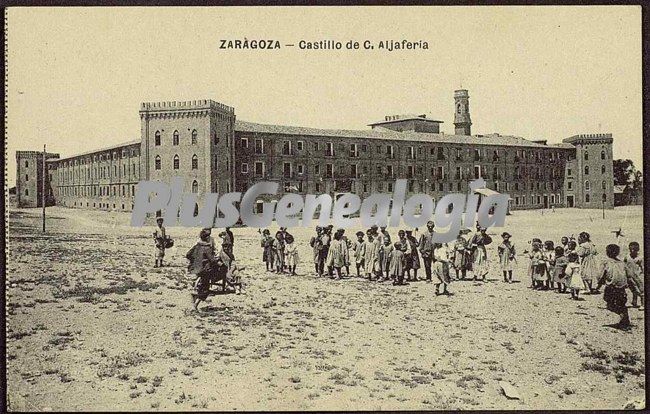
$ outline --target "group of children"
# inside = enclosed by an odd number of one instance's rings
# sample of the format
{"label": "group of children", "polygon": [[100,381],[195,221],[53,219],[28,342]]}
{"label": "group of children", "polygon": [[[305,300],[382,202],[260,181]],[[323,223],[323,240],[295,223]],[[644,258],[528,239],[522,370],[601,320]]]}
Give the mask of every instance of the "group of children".
{"label": "group of children", "polygon": [[[350,240],[343,229],[334,230],[333,226],[316,226],[316,233],[310,240],[313,256],[314,269],[317,276],[327,276],[334,279],[341,279],[344,275],[351,276],[350,268],[353,263],[356,270],[356,276],[381,282],[392,281],[394,285],[403,285],[410,281],[420,280],[417,275],[423,260],[426,273],[426,280],[431,282],[434,275],[436,279],[436,294],[448,294],[448,285],[451,281],[450,271],[455,269],[456,279],[464,279],[469,271],[473,272],[475,280],[484,280],[488,271],[486,246],[493,241],[486,232],[486,228],[478,226],[476,234],[466,239],[469,230],[462,231],[455,242],[451,244],[434,243],[433,236],[434,222],[428,222],[427,231],[417,239],[411,230],[398,230],[398,239],[393,242],[390,235],[385,227],[372,226],[365,232],[357,231],[355,241]],[[294,237],[281,227],[272,238],[268,229],[259,231],[261,235],[262,259],[266,266],[266,270],[281,273],[288,272],[295,275],[298,255]]]}
{"label": "group of children", "polygon": [[[465,236],[471,231],[463,229],[453,243],[443,244],[434,242],[433,235],[434,223],[429,221],[426,231],[417,239],[410,230],[399,230],[397,240],[393,243],[386,227],[371,226],[366,232],[358,231],[354,242],[348,239],[343,228],[333,231],[333,226],[316,226],[316,233],[310,240],[315,271],[319,277],[324,275],[341,280],[344,268],[346,276],[351,276],[350,267],[354,263],[356,276],[381,282],[390,281],[395,285],[404,285],[408,281],[417,281],[422,259],[426,273],[425,280],[430,282],[435,277],[437,295],[449,294],[448,286],[452,279],[450,273],[453,268],[457,280],[464,280],[471,271],[475,280],[484,280],[488,270],[487,249],[492,240],[484,227],[477,226],[476,232],[470,237]],[[563,236],[557,246],[550,240],[532,239],[523,254],[529,258],[528,272],[533,290],[553,290],[559,293],[570,292],[572,299],[579,300],[581,291],[596,295],[605,284],[604,299],[607,304],[607,309],[620,315],[621,319],[617,327],[627,329],[630,325],[627,309],[627,288],[632,292],[632,307],[643,309],[644,271],[639,242],[629,242],[629,252],[623,259],[619,258],[620,248],[616,243],[606,246],[606,258],[599,260],[598,253],[587,232],[581,232],[576,240],[573,236]],[[220,283],[224,292],[229,285],[237,293],[241,292],[241,267],[236,264],[233,251],[234,236],[229,228],[219,234],[221,247],[218,253],[210,228],[201,230],[198,243],[185,255],[189,262],[188,271],[195,277],[192,287],[192,304],[194,308],[210,294],[210,285]],[[298,262],[298,251],[295,238],[282,226],[272,238],[268,229],[261,231],[262,258],[268,271],[295,275]],[[496,248],[504,283],[513,283],[513,267],[517,262],[517,254],[509,232],[502,232],[502,242]],[[165,248],[169,241],[160,217],[153,235],[156,242],[156,267],[161,266]]]}

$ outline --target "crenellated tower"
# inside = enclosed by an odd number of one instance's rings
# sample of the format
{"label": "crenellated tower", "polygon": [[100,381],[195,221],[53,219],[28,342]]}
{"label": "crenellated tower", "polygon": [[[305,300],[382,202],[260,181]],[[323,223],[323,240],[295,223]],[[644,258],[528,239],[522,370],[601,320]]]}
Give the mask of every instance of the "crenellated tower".
{"label": "crenellated tower", "polygon": [[455,134],[458,135],[471,136],[471,125],[472,125],[469,108],[469,97],[468,90],[464,89],[454,91],[455,111],[454,121],[455,129]]}

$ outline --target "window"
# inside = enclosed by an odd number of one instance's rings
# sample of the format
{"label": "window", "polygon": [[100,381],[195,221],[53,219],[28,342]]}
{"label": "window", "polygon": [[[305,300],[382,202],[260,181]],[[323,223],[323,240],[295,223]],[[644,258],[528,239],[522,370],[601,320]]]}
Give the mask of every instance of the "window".
{"label": "window", "polygon": [[29,178],[27,174],[25,176],[25,181],[29,181]]}
{"label": "window", "polygon": [[240,140],[240,144],[242,148],[248,148],[248,138],[244,137],[243,136]]}
{"label": "window", "polygon": [[387,152],[386,152],[389,158],[393,159],[394,157],[394,150],[392,145],[387,145]]}
{"label": "window", "polygon": [[318,165],[314,165],[314,174],[316,175],[320,175],[321,171],[320,169],[320,165],[316,164]]}
{"label": "window", "polygon": [[155,146],[160,146],[161,144],[161,136],[159,131],[156,131],[155,134]]}
{"label": "window", "polygon": [[300,164],[301,165],[297,165],[297,173],[300,175],[304,174],[304,165]]}
{"label": "window", "polygon": [[198,193],[198,183],[195,179],[192,183],[192,193]]}
{"label": "window", "polygon": [[333,165],[331,164],[326,164],[326,178],[332,178],[333,176]]}
{"label": "window", "polygon": [[585,194],[585,202],[588,203],[590,202],[590,194]]}
{"label": "window", "polygon": [[304,142],[302,141],[297,141],[297,150],[299,151],[303,151],[304,147]]}
{"label": "window", "polygon": [[481,174],[481,166],[474,166],[474,178],[476,179],[480,178]]}
{"label": "window", "polygon": [[409,159],[415,159],[415,148],[412,146],[408,146],[409,150],[408,155],[409,153]]}
{"label": "window", "polygon": [[589,174],[589,166],[585,166],[584,169],[584,174],[587,175]]}
{"label": "window", "polygon": [[356,143],[352,143],[354,144],[350,144],[350,157],[355,158],[359,156],[358,151],[358,147]]}
{"label": "window", "polygon": [[198,158],[195,154],[194,156],[193,154],[191,164],[193,170],[197,170],[198,168]]}
{"label": "window", "polygon": [[173,159],[173,168],[174,170],[178,170],[179,168],[179,156],[177,155],[175,155]]}
{"label": "window", "polygon": [[601,160],[605,160],[606,158],[606,154],[604,150],[602,150],[601,153]]}
{"label": "window", "polygon": [[354,164],[352,165],[351,166],[350,173],[352,177],[357,177],[357,166],[358,165]]}
{"label": "window", "polygon": [[196,130],[193,130],[191,133],[191,143],[192,145],[196,145],[197,143],[197,138],[198,134]]}
{"label": "window", "polygon": [[177,130],[173,132],[173,145],[175,146],[179,145],[179,134]]}
{"label": "window", "polygon": [[25,196],[28,196],[29,194],[29,190],[27,189],[25,189]]}
{"label": "window", "polygon": [[601,174],[605,174],[606,173],[606,169],[605,165],[602,165],[601,168]]}
{"label": "window", "polygon": [[293,155],[292,147],[292,143],[289,141],[284,141],[283,146],[283,155]]}
{"label": "window", "polygon": [[25,160],[25,167],[28,168],[29,166],[29,164],[27,160]]}
{"label": "window", "polygon": [[286,178],[291,178],[292,176],[292,167],[291,163],[287,162],[286,162],[284,163],[283,164],[283,176]]}
{"label": "window", "polygon": [[263,154],[264,152],[264,143],[263,139],[256,139],[255,142],[255,153],[258,154]]}
{"label": "window", "polygon": [[255,174],[258,176],[264,176],[265,170],[265,166],[264,162],[256,162],[255,165]]}
{"label": "window", "polygon": [[587,150],[585,150],[584,155],[584,159],[586,162],[589,158]]}
{"label": "window", "polygon": [[160,156],[156,156],[155,159],[155,170],[160,170],[161,168],[161,158]]}
{"label": "window", "polygon": [[602,189],[605,190],[606,190],[607,186],[606,181],[602,181]]}
{"label": "window", "polygon": [[590,189],[590,183],[588,180],[584,182],[584,186],[585,190],[589,191]]}
{"label": "window", "polygon": [[570,169],[567,169],[567,176],[572,176],[572,169],[568,168]]}
{"label": "window", "polygon": [[386,166],[387,170],[387,174],[389,177],[393,177],[394,175],[393,167],[392,165],[388,165]]}
{"label": "window", "polygon": [[315,142],[314,145],[314,151],[319,151],[319,149],[320,147],[318,142]]}
{"label": "window", "polygon": [[330,142],[329,141],[326,145],[326,156],[334,156],[334,148],[332,143]]}

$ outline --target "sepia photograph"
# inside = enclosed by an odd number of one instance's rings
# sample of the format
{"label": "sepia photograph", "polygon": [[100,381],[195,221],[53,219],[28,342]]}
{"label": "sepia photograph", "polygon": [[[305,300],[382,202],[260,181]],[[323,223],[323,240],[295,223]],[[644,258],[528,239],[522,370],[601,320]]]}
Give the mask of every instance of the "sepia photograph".
{"label": "sepia photograph", "polygon": [[5,9],[5,158],[4,183],[6,411],[17,411],[641,410],[646,408],[646,334],[644,234],[642,6],[586,6],[82,7],[9,7]]}

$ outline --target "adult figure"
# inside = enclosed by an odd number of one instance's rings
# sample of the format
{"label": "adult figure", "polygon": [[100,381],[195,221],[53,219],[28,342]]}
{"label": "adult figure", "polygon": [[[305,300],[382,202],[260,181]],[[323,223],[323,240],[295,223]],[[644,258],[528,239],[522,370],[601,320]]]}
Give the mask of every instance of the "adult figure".
{"label": "adult figure", "polygon": [[433,239],[434,233],[434,229],[435,225],[433,221],[427,221],[427,231],[421,235],[417,245],[420,251],[422,257],[425,270],[426,280],[428,282],[430,282],[432,277],[431,269],[432,263],[435,259],[434,258],[434,249],[435,247]]}
{"label": "adult figure", "polygon": [[313,260],[315,271],[317,276],[322,276],[323,270],[323,264],[321,258],[321,251],[323,247],[322,238],[323,228],[317,225],[315,229],[316,234],[310,238],[310,246],[312,247],[313,255]]}
{"label": "adult figure", "polygon": [[420,255],[418,251],[418,243],[416,239],[413,235],[411,230],[406,230],[406,239],[409,245],[410,251],[410,268],[413,272],[412,277],[409,272],[409,281],[418,281],[417,272],[420,267]]}

